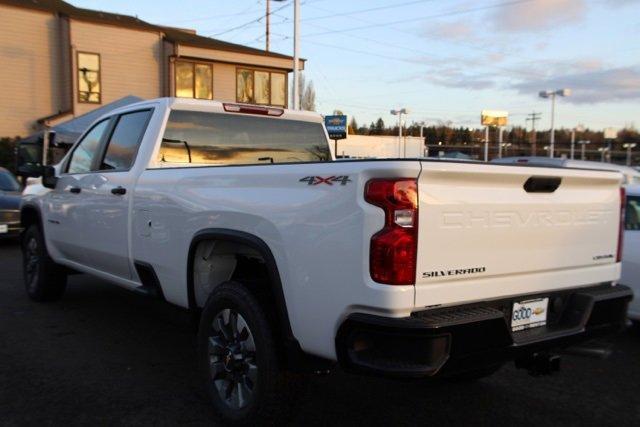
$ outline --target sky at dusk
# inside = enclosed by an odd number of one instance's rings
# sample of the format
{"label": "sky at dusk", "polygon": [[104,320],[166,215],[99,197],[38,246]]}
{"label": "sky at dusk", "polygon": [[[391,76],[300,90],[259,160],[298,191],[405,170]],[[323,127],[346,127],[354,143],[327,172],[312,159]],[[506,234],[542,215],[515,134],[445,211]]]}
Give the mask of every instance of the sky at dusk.
{"label": "sky at dusk", "polygon": [[[479,126],[480,110],[487,109],[510,111],[510,124],[524,125],[527,114],[533,111],[543,113],[538,129],[549,128],[550,101],[537,98],[538,90],[570,88],[573,96],[558,99],[556,121],[562,127],[572,127],[582,123],[592,128],[640,126],[640,0],[372,0],[301,0],[301,56],[307,59],[305,76],[314,83],[317,95],[317,111],[328,115],[338,108],[364,125],[382,116],[387,124],[397,119],[389,114],[391,108],[405,107],[411,111],[407,120],[429,124],[448,122],[455,126]],[[182,0],[178,1],[152,0],[70,0],[75,6],[133,15],[152,23],[196,29],[199,34],[263,49],[265,0]],[[271,50],[287,54],[293,53],[293,1],[271,1]]]}

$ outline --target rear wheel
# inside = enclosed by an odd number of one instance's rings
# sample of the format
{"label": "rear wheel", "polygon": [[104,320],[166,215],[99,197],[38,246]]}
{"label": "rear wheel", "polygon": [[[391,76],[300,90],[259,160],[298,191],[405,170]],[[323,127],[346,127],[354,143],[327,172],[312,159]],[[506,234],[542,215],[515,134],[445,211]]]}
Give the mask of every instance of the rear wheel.
{"label": "rear wheel", "polygon": [[255,297],[243,284],[236,282],[227,282],[216,287],[210,296],[202,313],[198,336],[198,351],[202,373],[215,412],[225,423],[244,424],[262,423],[266,421],[274,421],[283,415],[289,400],[286,396],[285,377],[278,365],[274,332],[263,308]]}
{"label": "rear wheel", "polygon": [[57,264],[49,257],[41,230],[37,225],[31,225],[25,232],[22,240],[23,262],[23,276],[26,290],[29,297],[34,300],[40,302],[57,300],[63,296],[66,287],[67,275],[64,268]]}

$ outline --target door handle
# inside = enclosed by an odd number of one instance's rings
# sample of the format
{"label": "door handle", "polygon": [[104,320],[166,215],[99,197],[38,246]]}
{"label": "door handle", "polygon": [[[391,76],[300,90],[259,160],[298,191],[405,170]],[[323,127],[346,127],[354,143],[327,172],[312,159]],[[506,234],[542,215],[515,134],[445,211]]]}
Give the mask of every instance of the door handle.
{"label": "door handle", "polygon": [[72,193],[77,194],[81,192],[81,188],[79,187],[72,187],[68,190]]}
{"label": "door handle", "polygon": [[126,188],[119,186],[111,189],[111,193],[115,195],[122,195],[126,194]]}

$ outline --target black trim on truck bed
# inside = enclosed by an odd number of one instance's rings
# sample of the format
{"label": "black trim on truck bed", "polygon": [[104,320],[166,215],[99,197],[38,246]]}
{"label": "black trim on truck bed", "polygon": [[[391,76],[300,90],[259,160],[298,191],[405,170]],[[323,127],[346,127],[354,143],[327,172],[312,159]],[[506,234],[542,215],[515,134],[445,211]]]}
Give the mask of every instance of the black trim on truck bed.
{"label": "black trim on truck bed", "polygon": [[[614,333],[625,326],[627,306],[633,295],[628,286],[605,284],[592,287],[533,295],[525,295],[454,307],[415,312],[409,318],[392,318],[358,313],[350,315],[339,329],[336,339],[336,346],[339,363],[349,371],[405,377],[419,377],[457,374],[498,364],[508,360],[525,358],[539,351],[558,349],[590,339]],[[513,302],[538,297],[549,297],[547,325],[522,331],[512,331],[510,324]]]}

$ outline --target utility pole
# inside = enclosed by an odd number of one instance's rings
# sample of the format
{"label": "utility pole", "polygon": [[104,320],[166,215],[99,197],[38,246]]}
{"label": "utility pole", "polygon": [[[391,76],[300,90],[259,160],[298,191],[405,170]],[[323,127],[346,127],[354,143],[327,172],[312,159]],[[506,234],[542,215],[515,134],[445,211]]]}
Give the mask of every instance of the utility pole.
{"label": "utility pole", "polygon": [[300,22],[300,0],[294,0],[294,53],[293,76],[293,94],[294,98],[293,103],[293,110],[299,110],[300,102],[299,89],[299,42],[300,36],[299,32]]}
{"label": "utility pole", "polygon": [[531,139],[532,149],[532,156],[536,156],[536,136],[535,125],[536,121],[540,120],[541,118],[541,113],[533,112],[527,115],[526,122],[527,122],[531,121],[532,127],[532,135]]}
{"label": "utility pole", "polygon": [[266,28],[265,38],[266,42],[265,50],[268,52],[270,47],[270,0],[265,0],[266,2],[266,14],[265,18]]}

